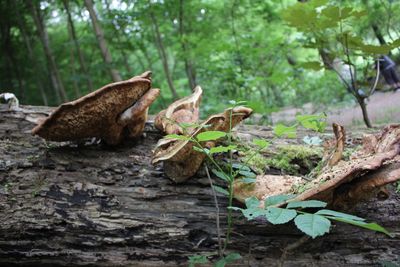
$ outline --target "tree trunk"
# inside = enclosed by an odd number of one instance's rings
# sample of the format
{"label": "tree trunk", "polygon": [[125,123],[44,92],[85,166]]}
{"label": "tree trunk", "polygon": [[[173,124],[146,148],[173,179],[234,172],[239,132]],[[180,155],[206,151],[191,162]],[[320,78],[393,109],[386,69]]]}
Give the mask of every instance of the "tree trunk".
{"label": "tree trunk", "polygon": [[80,68],[82,72],[85,76],[87,81],[89,91],[93,91],[94,89],[91,77],[87,69],[83,53],[82,54],[78,40],[77,40],[75,28],[69,8],[67,0],[62,0],[65,9],[67,14],[69,28],[70,30],[71,37],[75,46],[76,51],[78,55],[79,60]]}
{"label": "tree trunk", "polygon": [[97,16],[97,15],[94,9],[92,0],[85,0],[85,4],[87,9],[89,12],[94,30],[97,38],[98,42],[103,58],[104,62],[108,65],[109,72],[114,82],[121,81],[122,79],[118,71],[114,68],[112,58],[107,45],[104,35],[104,33],[98,21]]}
{"label": "tree trunk", "polygon": [[55,60],[50,44],[48,34],[45,25],[41,16],[40,9],[32,0],[28,0],[28,4],[31,10],[32,16],[34,20],[37,30],[39,36],[45,53],[49,68],[50,75],[51,79],[56,95],[58,102],[64,102],[68,100],[58,69]]}
{"label": "tree trunk", "polygon": [[[149,6],[149,14],[153,25],[154,31],[155,40],[157,49],[162,62],[163,67],[167,82],[172,94],[173,99],[178,99],[179,97],[174,86],[172,79],[171,73],[169,69],[168,59],[165,50],[161,36],[156,18],[153,12]],[[149,3],[151,5],[150,0]]]}
{"label": "tree trunk", "polygon": [[189,54],[189,50],[187,42],[185,39],[184,20],[184,2],[185,1],[181,0],[179,2],[179,27],[180,41],[182,49],[185,67],[185,71],[188,79],[188,82],[190,90],[194,89],[196,85],[196,80],[195,71],[193,65],[193,63]]}
{"label": "tree trunk", "polygon": [[368,128],[372,128],[372,124],[369,118],[369,117],[366,104],[364,99],[357,99],[358,102],[362,111],[363,119],[365,124]]}
{"label": "tree trunk", "polygon": [[39,91],[44,105],[46,106],[49,104],[47,96],[44,90],[44,86],[41,79],[40,71],[39,66],[36,60],[36,57],[34,57],[31,42],[26,30],[26,26],[25,21],[24,21],[19,9],[16,4],[14,0],[13,2],[14,6],[12,7],[16,10],[18,26],[21,32],[21,34],[25,43],[26,48],[28,52],[29,61],[32,63],[33,68],[37,74],[35,76],[34,74],[37,87]]}
{"label": "tree trunk", "polygon": [[[164,176],[162,167],[150,165],[151,151],[161,136],[149,122],[146,126],[145,138],[114,148],[94,144],[81,146],[65,143],[44,142],[41,138],[31,135],[30,130],[34,125],[23,118],[50,111],[46,108],[24,107],[24,112],[13,112],[6,110],[7,105],[0,105],[0,212],[2,220],[0,227],[0,265],[5,266],[158,266],[188,266],[187,257],[196,254],[209,254],[217,251],[216,215],[213,197],[208,180],[202,171],[185,183],[177,185]],[[400,252],[400,194],[393,193],[386,201],[373,200],[359,205],[352,213],[380,223],[395,235],[392,237],[339,223],[334,226],[329,234],[306,242],[282,258],[282,250],[302,239],[303,235],[292,225],[274,226],[258,220],[247,221],[236,212],[232,240],[228,247],[229,252],[239,252],[243,257],[238,266],[276,266],[282,261],[285,266],[379,266],[382,261],[396,261]],[[238,129],[238,136],[245,137],[272,138],[273,134],[269,128],[245,126]],[[226,214],[227,198],[219,195],[222,230],[226,231]],[[215,179],[213,183],[220,184],[220,180]],[[307,133],[300,133],[299,140]]]}

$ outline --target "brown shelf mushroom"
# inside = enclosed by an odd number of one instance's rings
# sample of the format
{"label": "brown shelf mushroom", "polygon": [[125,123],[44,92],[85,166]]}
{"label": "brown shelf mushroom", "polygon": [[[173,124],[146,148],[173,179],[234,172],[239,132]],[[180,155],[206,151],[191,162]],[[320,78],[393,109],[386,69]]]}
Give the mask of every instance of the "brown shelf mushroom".
{"label": "brown shelf mushroom", "polygon": [[202,90],[200,86],[196,86],[194,89],[193,94],[178,100],[173,103],[166,109],[157,114],[154,124],[155,124],[155,127],[164,133],[169,134],[184,134],[182,127],[178,124],[185,123],[196,123],[199,119],[199,107],[201,99],[202,94]]}
{"label": "brown shelf mushroom", "polygon": [[[264,175],[258,176],[256,183],[250,186],[242,183],[239,180],[235,182],[234,189],[236,194],[235,198],[242,202],[248,197],[255,196],[260,199],[265,199],[270,196],[276,195],[293,193],[293,187],[302,188],[303,192],[298,194],[292,201],[300,201],[310,199],[315,199],[327,202],[332,207],[340,209],[350,209],[358,202],[377,195],[385,185],[400,180],[400,125],[392,125],[383,129],[382,133],[372,136],[365,137],[364,147],[354,154],[355,156],[349,161],[339,161],[333,166],[325,168],[319,176],[310,182],[305,182],[301,177]],[[339,139],[344,140],[343,131],[336,135],[339,151],[342,143]]]}
{"label": "brown shelf mushroom", "polygon": [[121,142],[126,132],[132,137],[136,137],[141,134],[144,126],[144,121],[147,115],[148,106],[155,100],[159,93],[158,89],[151,89],[151,72],[146,72],[141,75],[132,78],[128,80],[109,84],[89,94],[74,101],[62,104],[48,117],[39,123],[32,131],[33,134],[38,135],[47,140],[56,141],[71,141],[94,137],[100,138],[108,144],[113,145]]}
{"label": "brown shelf mushroom", "polygon": [[[152,163],[155,164],[159,162],[163,162],[166,175],[177,183],[185,181],[196,173],[200,167],[206,156],[206,154],[193,150],[194,143],[187,140],[165,139],[161,139],[157,145],[153,156]],[[192,132],[191,136],[195,137],[200,133],[207,131],[223,131],[227,132],[229,129],[230,112],[232,111],[232,121],[231,126],[234,127],[243,120],[250,116],[252,112],[251,109],[244,107],[237,107],[232,110],[228,109],[219,114],[211,116]],[[209,148],[216,146],[216,141],[210,141],[204,142],[201,144]],[[210,125],[206,129],[204,125]]]}

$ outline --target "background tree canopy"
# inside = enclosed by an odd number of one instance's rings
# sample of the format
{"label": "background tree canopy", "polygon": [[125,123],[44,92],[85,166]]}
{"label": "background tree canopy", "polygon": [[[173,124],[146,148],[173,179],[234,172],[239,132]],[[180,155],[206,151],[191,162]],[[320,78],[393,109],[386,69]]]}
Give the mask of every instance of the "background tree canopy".
{"label": "background tree canopy", "polygon": [[[388,0],[363,0],[341,1],[316,0],[310,1],[280,0],[138,0],[134,1],[114,0],[93,1],[89,0],[2,0],[0,4],[0,40],[1,48],[0,73],[0,91],[14,92],[23,104],[56,105],[68,100],[73,100],[110,82],[129,78],[146,70],[153,70],[153,86],[162,88],[162,96],[152,107],[152,113],[164,108],[175,98],[188,95],[196,84],[204,88],[203,115],[221,111],[231,99],[246,100],[256,112],[266,114],[288,105],[300,106],[309,102],[325,105],[353,101],[351,96],[330,65],[338,57],[348,64],[358,68],[357,81],[361,87],[369,87],[375,75],[374,61],[381,55],[390,53],[395,62],[399,55],[400,19],[400,2]],[[340,37],[346,34],[350,40],[346,47],[352,49],[351,62],[343,56]]]}

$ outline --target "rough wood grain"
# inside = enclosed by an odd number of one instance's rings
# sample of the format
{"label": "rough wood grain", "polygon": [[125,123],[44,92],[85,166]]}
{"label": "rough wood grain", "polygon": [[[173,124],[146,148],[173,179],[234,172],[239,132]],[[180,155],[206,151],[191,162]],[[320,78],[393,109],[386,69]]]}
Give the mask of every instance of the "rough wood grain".
{"label": "rough wood grain", "polygon": [[[215,209],[207,178],[202,173],[182,184],[177,185],[165,177],[161,168],[150,166],[151,151],[161,135],[150,125],[146,125],[146,138],[114,148],[98,144],[77,146],[67,143],[45,143],[41,138],[30,135],[33,124],[23,119],[32,111],[48,112],[48,108],[26,107],[25,113],[7,111],[4,104],[0,109],[0,266],[20,265],[34,266],[187,266],[187,257],[196,253],[214,252],[217,248],[217,237],[215,223]],[[385,201],[374,200],[360,205],[353,213],[380,223],[394,234],[394,238],[341,224],[335,225],[329,235],[315,239],[311,239],[287,254],[283,266],[379,266],[381,261],[396,261],[400,254],[400,195],[394,193]],[[231,247],[232,251],[240,252],[244,259],[239,266],[276,266],[285,247],[298,241],[303,235],[292,226],[273,226],[260,221],[248,222],[237,215]],[[239,134],[244,139],[253,136],[270,137],[271,133],[266,127],[240,127]],[[226,198],[219,197],[221,207],[226,207]],[[221,220],[225,224],[225,208]]]}

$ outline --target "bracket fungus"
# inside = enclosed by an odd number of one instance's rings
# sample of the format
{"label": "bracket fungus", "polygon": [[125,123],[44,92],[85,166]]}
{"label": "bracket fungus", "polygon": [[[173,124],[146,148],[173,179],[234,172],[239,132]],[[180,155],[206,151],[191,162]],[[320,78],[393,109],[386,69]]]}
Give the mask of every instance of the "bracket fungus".
{"label": "bracket fungus", "polygon": [[347,210],[353,208],[357,203],[378,195],[383,192],[385,194],[384,187],[388,184],[400,180],[400,125],[390,125],[384,128],[382,132],[376,135],[370,135],[364,138],[363,148],[353,154],[355,155],[348,161],[340,160],[336,158],[341,154],[344,137],[344,130],[337,130],[341,127],[336,127],[336,148],[333,155],[337,164],[333,165],[330,156],[327,165],[313,181],[305,181],[302,177],[290,176],[258,175],[255,183],[249,186],[237,180],[234,185],[235,198],[242,202],[248,197],[255,196],[260,199],[265,199],[268,197],[276,195],[297,193],[295,197],[288,201],[300,201],[310,199],[315,199],[325,201],[332,207],[338,209]]}
{"label": "bracket fungus", "polygon": [[[161,162],[163,162],[165,174],[177,183],[185,181],[196,173],[200,167],[206,156],[206,155],[193,149],[194,143],[189,140],[166,139],[164,138],[159,141],[155,150],[152,162],[154,164]],[[232,115],[231,126],[232,128],[251,115],[252,111],[251,109],[244,107],[234,107],[236,108],[226,110],[222,113],[211,116],[202,123],[191,132],[190,136],[194,138],[199,134],[206,131],[229,131],[230,123],[230,115],[232,111]],[[201,142],[201,145],[208,148],[214,147],[218,141],[213,141]]]}
{"label": "bracket fungus", "polygon": [[33,134],[38,135],[47,140],[56,141],[72,141],[94,137],[100,138],[108,144],[113,145],[120,143],[125,136],[133,138],[138,136],[142,133],[147,116],[148,107],[156,98],[159,94],[159,89],[151,89],[151,72],[148,71],[140,75],[124,81],[109,84],[89,94],[74,101],[62,104],[48,117],[40,122],[32,131]]}
{"label": "bracket fungus", "polygon": [[184,134],[182,127],[178,124],[185,123],[196,123],[199,119],[199,107],[201,99],[202,93],[203,92],[200,86],[196,86],[193,91],[191,95],[178,100],[173,103],[166,109],[157,114],[156,118],[154,123],[156,128],[163,132],[167,134]]}

